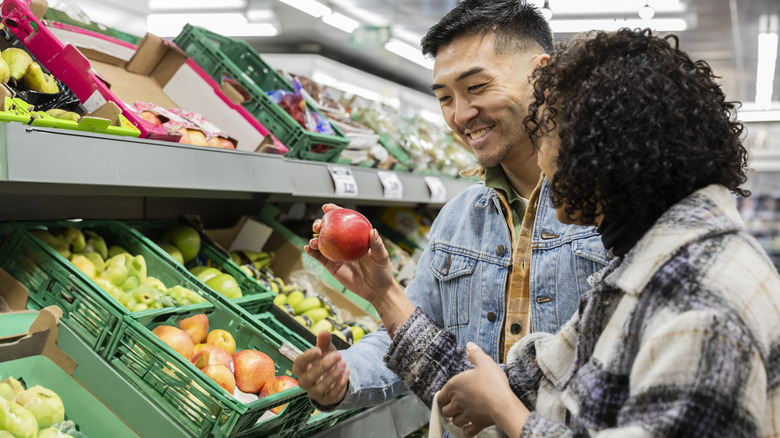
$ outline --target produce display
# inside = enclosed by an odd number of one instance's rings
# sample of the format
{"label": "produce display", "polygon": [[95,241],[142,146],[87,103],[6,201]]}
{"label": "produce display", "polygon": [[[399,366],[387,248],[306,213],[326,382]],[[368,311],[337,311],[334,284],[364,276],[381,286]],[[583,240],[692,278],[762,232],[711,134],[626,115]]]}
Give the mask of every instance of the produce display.
{"label": "produce display", "polygon": [[[209,329],[209,318],[203,313],[178,320],[177,327],[166,325],[160,325],[151,330],[155,335],[190,362],[227,392],[235,396],[245,403],[297,386],[297,380],[285,374],[277,376],[273,359],[264,352],[252,349],[237,350],[236,341],[229,331],[221,329]],[[278,414],[286,405],[271,408],[272,413]]]}
{"label": "produce display", "polygon": [[66,410],[63,402],[59,396],[53,391],[37,384],[26,389],[23,382],[13,377],[8,377],[0,382],[0,438],[87,438],[84,434],[80,432],[73,422],[65,419]]}
{"label": "produce display", "polygon": [[[57,232],[33,228],[30,232],[71,262],[77,268],[129,311],[137,312],[164,307],[173,307],[203,302],[204,299],[193,291],[180,285],[165,285],[161,280],[147,273],[147,262],[143,255],[132,255],[125,249],[117,245],[108,246],[104,238],[90,230],[81,230],[71,227],[66,227]],[[184,249],[190,249],[182,244]]]}

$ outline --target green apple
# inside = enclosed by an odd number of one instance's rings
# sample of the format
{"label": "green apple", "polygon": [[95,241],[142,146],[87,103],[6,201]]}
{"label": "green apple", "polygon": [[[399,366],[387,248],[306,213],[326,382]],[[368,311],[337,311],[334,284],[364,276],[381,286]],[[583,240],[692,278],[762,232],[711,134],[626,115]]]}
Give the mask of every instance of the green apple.
{"label": "green apple", "polygon": [[121,286],[127,279],[129,273],[126,262],[127,254],[121,253],[109,258],[106,262],[104,270],[100,276],[107,279],[116,286]]}
{"label": "green apple", "polygon": [[184,264],[183,256],[180,250],[175,246],[169,243],[162,243],[158,245],[164,250],[175,260],[180,264]]}
{"label": "green apple", "polygon": [[79,270],[85,275],[91,279],[95,279],[97,276],[97,271],[96,267],[92,261],[84,255],[80,254],[72,254],[70,258],[70,262]]}
{"label": "green apple", "polygon": [[64,238],[68,243],[72,252],[78,253],[84,251],[86,244],[85,237],[81,230],[71,227],[66,227],[62,234]]}
{"label": "green apple", "polygon": [[127,250],[122,247],[118,245],[113,245],[108,248],[108,257],[110,258],[115,256],[119,254],[130,254]]}
{"label": "green apple", "polygon": [[83,255],[87,258],[94,264],[97,274],[100,275],[105,268],[105,262],[101,255],[96,252],[84,252]]}
{"label": "green apple", "polygon": [[20,393],[15,397],[15,402],[29,411],[35,418],[39,428],[46,428],[51,426],[64,420],[65,409],[62,400],[54,391],[39,385],[35,385]]}
{"label": "green apple", "polygon": [[[213,278],[223,273],[217,269],[213,267],[203,267],[206,269],[198,270],[200,271],[196,274],[197,278],[206,283]],[[197,268],[193,268],[194,270]]]}
{"label": "green apple", "polygon": [[24,389],[20,382],[16,379],[12,377],[8,377],[0,382],[0,397],[8,401],[13,401],[18,393],[23,391]]}
{"label": "green apple", "polygon": [[86,229],[83,233],[86,238],[86,244],[84,248],[85,251],[94,251],[101,255],[104,259],[108,257],[108,249],[105,240],[101,236],[94,232]]}
{"label": "green apple", "polygon": [[192,227],[184,225],[177,225],[166,230],[163,234],[161,238],[162,243],[169,243],[178,248],[182,255],[184,264],[194,259],[200,251],[201,241],[199,233]]}
{"label": "green apple", "polygon": [[126,265],[128,269],[128,275],[133,276],[137,278],[140,284],[144,284],[146,280],[147,276],[147,267],[145,259],[142,255],[138,255],[134,257],[127,257]]}
{"label": "green apple", "polygon": [[161,280],[155,277],[151,276],[147,276],[146,279],[143,284],[152,286],[164,294],[168,289],[165,285]]}
{"label": "green apple", "polygon": [[65,258],[69,258],[71,253],[69,244],[63,237],[55,236],[46,230],[37,229],[33,229],[29,232],[37,237]]}
{"label": "green apple", "polygon": [[35,416],[29,411],[17,403],[8,401],[0,397],[0,430],[8,431],[16,438],[37,438],[37,434],[39,429]]}
{"label": "green apple", "polygon": [[242,297],[242,293],[240,287],[233,276],[223,273],[217,275],[206,281],[206,285],[228,298],[232,299]]}
{"label": "green apple", "polygon": [[[73,438],[73,436],[66,434],[55,428],[51,427],[39,431],[37,438]],[[2,435],[0,435],[0,438],[2,438]]]}

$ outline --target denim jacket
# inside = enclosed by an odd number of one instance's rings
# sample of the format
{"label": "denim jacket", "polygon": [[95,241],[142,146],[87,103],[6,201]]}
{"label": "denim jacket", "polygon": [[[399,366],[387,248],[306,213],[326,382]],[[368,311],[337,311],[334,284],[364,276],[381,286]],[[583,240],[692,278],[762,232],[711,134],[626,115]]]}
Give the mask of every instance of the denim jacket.
{"label": "denim jacket", "polygon": [[[456,336],[460,348],[473,341],[498,362],[506,301],[505,295],[512,259],[512,241],[497,193],[480,182],[468,188],[444,206],[432,225],[429,242],[418,263],[416,277],[406,288],[406,293],[415,306]],[[532,331],[554,333],[577,311],[579,296],[590,289],[586,279],[607,264],[606,253],[595,228],[560,224],[549,195],[549,182],[545,179],[542,185],[533,232],[530,282]],[[382,325],[378,330],[363,337],[360,342],[341,353],[350,371],[349,387],[343,401],[337,406],[316,406],[321,410],[344,409],[377,405],[407,391],[403,382],[384,365],[383,358],[391,341]]]}

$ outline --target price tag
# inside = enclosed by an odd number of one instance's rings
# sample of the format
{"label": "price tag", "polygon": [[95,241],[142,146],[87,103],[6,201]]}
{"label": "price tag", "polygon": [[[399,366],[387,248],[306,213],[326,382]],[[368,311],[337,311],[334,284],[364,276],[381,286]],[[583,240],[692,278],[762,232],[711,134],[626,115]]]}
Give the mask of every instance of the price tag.
{"label": "price tag", "polygon": [[377,174],[384,188],[384,199],[403,199],[403,185],[397,173],[389,171],[378,171]]}
{"label": "price tag", "polygon": [[431,193],[430,199],[432,203],[445,203],[447,199],[447,191],[446,187],[443,183],[440,178],[432,176],[425,176],[424,179]]}
{"label": "price tag", "polygon": [[350,168],[346,166],[329,165],[328,168],[329,171],[335,186],[335,195],[340,196],[354,197],[358,196],[358,187],[353,174]]}

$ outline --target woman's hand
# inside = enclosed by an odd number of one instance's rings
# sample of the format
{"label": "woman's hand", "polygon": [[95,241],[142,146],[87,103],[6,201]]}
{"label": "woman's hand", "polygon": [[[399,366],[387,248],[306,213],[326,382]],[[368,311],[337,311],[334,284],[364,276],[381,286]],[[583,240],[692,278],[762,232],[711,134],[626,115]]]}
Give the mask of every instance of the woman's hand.
{"label": "woman's hand", "polygon": [[[369,251],[358,260],[350,262],[334,262],[327,259],[318,249],[319,238],[314,237],[304,249],[309,255],[316,259],[346,288],[372,303],[381,297],[380,295],[397,286],[394,277],[388,253],[377,231],[373,228],[370,233],[370,244]],[[319,234],[322,220],[318,219],[313,222],[313,233]],[[342,208],[334,204],[327,204],[322,207],[324,212]]]}
{"label": "woman's hand", "polygon": [[494,424],[509,436],[519,436],[529,414],[528,410],[512,391],[505,373],[499,365],[495,362],[475,344],[469,343],[466,348],[468,360],[476,367],[452,377],[439,393],[438,400],[441,406],[441,415],[452,419],[453,424],[462,428],[466,436],[474,436],[485,428]]}

